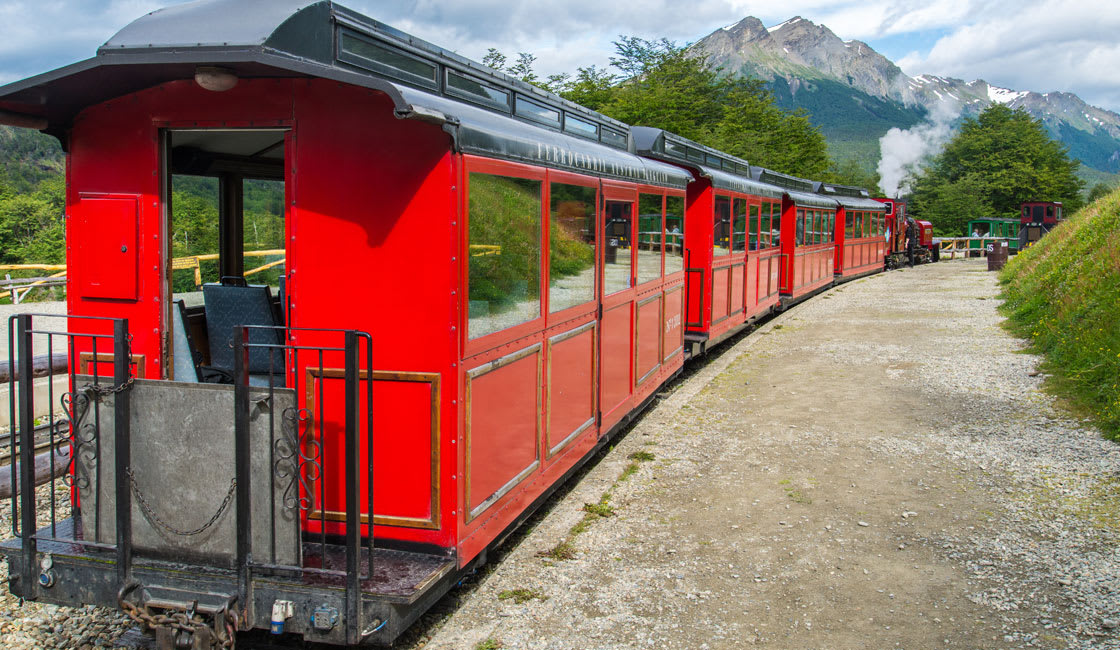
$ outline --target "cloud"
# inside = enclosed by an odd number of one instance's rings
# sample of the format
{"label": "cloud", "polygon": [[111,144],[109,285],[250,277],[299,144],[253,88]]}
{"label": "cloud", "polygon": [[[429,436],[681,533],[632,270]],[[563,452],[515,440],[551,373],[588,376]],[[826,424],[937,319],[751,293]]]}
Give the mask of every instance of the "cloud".
{"label": "cloud", "polygon": [[1018,90],[1075,92],[1088,102],[1116,110],[1120,109],[1120,47],[1115,36],[1120,30],[1120,14],[1113,3],[1096,0],[1042,0],[1024,4],[995,3],[1001,10],[992,15],[985,11],[939,40],[927,54],[914,53],[903,58],[899,63],[908,73],[922,72],[968,79],[983,78],[993,84]]}

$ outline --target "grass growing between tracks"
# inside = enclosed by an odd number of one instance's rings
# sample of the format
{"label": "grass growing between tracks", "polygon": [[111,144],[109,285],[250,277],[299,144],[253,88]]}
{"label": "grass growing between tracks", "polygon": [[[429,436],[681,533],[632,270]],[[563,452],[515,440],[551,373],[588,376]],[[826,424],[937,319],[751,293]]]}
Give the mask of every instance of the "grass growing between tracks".
{"label": "grass growing between tracks", "polygon": [[1091,413],[1107,438],[1120,442],[1120,191],[1116,191],[1078,212],[1034,245],[1011,260],[1000,277],[1006,303],[1002,308],[1013,332],[1031,341],[1031,351],[1045,356],[1044,370],[1053,376],[1050,386],[1056,393]]}

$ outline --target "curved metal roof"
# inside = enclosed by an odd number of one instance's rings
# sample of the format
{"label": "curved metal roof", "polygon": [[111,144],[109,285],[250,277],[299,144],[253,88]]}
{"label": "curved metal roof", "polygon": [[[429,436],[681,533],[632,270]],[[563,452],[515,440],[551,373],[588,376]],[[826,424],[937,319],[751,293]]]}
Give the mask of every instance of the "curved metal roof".
{"label": "curved metal roof", "polygon": [[846,208],[855,209],[866,211],[872,211],[885,212],[887,208],[886,204],[874,200],[869,198],[863,198],[840,196],[830,197],[842,206]]}
{"label": "curved metal roof", "polygon": [[[458,150],[609,177],[683,188],[692,177],[677,167],[640,158],[625,150],[627,125],[499,73],[326,0],[201,0],[148,13],[117,32],[91,59],[0,87],[0,121],[45,120],[45,131],[65,140],[65,131],[83,108],[172,80],[193,78],[198,66],[222,66],[242,78],[311,77],[328,79],[383,92],[392,100],[397,117],[441,124]],[[413,84],[398,71],[352,64],[342,60],[341,36],[353,36],[435,70],[431,87]],[[508,95],[507,110],[450,96],[444,82],[449,72]],[[539,124],[516,113],[516,104],[526,99],[554,111],[558,119],[554,126]],[[570,116],[596,128],[591,136],[561,132]],[[618,137],[606,145],[607,131]]]}
{"label": "curved metal roof", "polygon": [[757,196],[781,199],[785,192],[783,188],[770,185],[713,168],[697,165],[700,174],[711,179],[714,187],[731,191]]}
{"label": "curved metal roof", "polygon": [[786,190],[785,193],[796,206],[836,209],[838,205],[837,201],[831,198],[815,194],[793,190]]}

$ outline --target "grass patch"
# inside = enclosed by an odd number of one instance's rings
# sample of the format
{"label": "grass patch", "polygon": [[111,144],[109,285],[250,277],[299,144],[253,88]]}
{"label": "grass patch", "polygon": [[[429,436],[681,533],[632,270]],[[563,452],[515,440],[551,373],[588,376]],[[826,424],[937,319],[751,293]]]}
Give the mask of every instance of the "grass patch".
{"label": "grass patch", "polygon": [[1120,442],[1120,320],[1116,316],[1120,311],[1120,191],[1116,191],[1073,215],[1038,242],[1009,261],[1000,277],[1005,303],[1000,309],[1009,320],[1009,330],[1030,341],[1030,351],[1042,355],[1045,360],[1041,369],[1053,377],[1046,382],[1048,390],[1089,412],[1106,437]]}
{"label": "grass patch", "polygon": [[577,537],[588,530],[598,520],[614,516],[616,511],[609,502],[614,490],[631,476],[637,472],[642,462],[654,461],[655,455],[647,451],[635,451],[628,455],[629,462],[612,485],[602,494],[597,503],[585,503],[582,508],[584,515],[569,531],[566,537],[549,550],[538,552],[536,556],[550,560],[570,560],[575,558],[576,554],[574,542]]}
{"label": "grass patch", "polygon": [[498,595],[499,600],[511,600],[518,604],[522,604],[534,599],[544,601],[548,601],[548,596],[536,590],[532,589],[518,588],[519,589],[505,590],[501,591]]}
{"label": "grass patch", "polygon": [[474,650],[499,650],[504,647],[501,641],[493,638],[487,638],[474,646]]}

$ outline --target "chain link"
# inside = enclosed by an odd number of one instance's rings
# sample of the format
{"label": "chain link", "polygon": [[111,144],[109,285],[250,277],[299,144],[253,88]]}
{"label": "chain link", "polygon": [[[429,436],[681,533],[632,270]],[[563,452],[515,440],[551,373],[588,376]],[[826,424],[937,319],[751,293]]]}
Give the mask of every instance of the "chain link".
{"label": "chain link", "polygon": [[126,346],[127,346],[128,364],[128,376],[127,380],[118,386],[105,387],[101,384],[89,384],[81,388],[90,398],[97,399],[123,392],[132,386],[135,380],[135,376],[132,371],[133,356],[132,349],[132,342],[133,338],[132,334],[128,334]]}
{"label": "chain link", "polygon": [[214,514],[207,522],[197,529],[186,531],[177,528],[167,523],[156,514],[138,486],[131,466],[126,471],[132,491],[137,498],[142,510],[148,519],[174,535],[185,537],[193,536],[203,533],[215,524],[230,504],[235,494],[237,482],[235,478],[231,479],[227,494]]}
{"label": "chain link", "polygon": [[215,625],[207,624],[201,616],[185,611],[170,611],[166,613],[152,613],[147,604],[136,604],[124,599],[119,605],[130,619],[151,629],[166,628],[182,631],[194,635],[205,630],[211,634],[211,647],[226,650],[234,650],[237,625],[236,614],[231,610],[225,612],[225,625],[220,627],[216,624],[219,618],[215,616]]}

